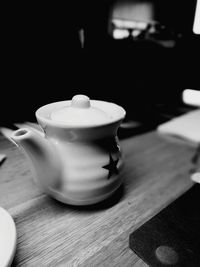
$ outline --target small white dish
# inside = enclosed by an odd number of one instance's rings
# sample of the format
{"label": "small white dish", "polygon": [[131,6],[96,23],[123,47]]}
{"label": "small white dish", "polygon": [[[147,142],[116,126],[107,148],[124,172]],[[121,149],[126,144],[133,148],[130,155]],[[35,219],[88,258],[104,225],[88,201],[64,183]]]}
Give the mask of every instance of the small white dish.
{"label": "small white dish", "polygon": [[17,241],[16,229],[15,224],[11,216],[6,210],[1,207],[0,208],[0,266],[3,267],[9,267],[11,264],[13,260],[15,254],[16,248],[16,239]]}

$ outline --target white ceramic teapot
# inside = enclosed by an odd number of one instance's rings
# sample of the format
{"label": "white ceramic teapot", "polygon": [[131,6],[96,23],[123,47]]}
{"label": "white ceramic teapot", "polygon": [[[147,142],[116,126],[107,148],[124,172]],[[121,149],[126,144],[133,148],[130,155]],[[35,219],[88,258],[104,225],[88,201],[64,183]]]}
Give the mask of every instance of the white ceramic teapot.
{"label": "white ceramic teapot", "polygon": [[117,136],[117,130],[125,116],[125,110],[121,107],[113,103],[94,100],[90,100],[86,95],[75,95],[72,100],[52,103],[39,108],[36,112],[36,116],[37,120],[44,132],[44,136],[25,128],[17,130],[13,133],[11,138],[26,152],[32,164],[35,179],[37,183],[42,190],[59,201],[75,205],[84,205],[93,204],[103,200],[110,196],[120,185],[122,181],[122,160],[121,153]]}

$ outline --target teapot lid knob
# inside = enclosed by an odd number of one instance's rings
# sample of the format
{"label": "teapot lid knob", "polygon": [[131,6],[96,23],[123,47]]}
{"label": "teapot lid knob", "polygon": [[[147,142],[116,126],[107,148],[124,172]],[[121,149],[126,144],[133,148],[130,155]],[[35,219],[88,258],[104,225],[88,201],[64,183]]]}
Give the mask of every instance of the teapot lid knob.
{"label": "teapot lid knob", "polygon": [[90,108],[90,101],[89,97],[79,94],[81,95],[75,95],[72,99],[71,103],[71,107],[78,108],[84,108],[82,109]]}

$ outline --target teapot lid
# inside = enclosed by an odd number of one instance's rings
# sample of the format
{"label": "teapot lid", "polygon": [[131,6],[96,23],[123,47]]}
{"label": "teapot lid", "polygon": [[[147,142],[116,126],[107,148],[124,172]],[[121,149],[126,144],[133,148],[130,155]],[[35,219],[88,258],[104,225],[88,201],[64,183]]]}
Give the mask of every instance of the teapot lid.
{"label": "teapot lid", "polygon": [[52,121],[66,123],[72,125],[87,125],[102,124],[107,123],[112,120],[112,116],[108,113],[102,109],[91,104],[93,102],[85,95],[75,95],[69,103],[68,105],[59,109],[52,111],[50,117]]}

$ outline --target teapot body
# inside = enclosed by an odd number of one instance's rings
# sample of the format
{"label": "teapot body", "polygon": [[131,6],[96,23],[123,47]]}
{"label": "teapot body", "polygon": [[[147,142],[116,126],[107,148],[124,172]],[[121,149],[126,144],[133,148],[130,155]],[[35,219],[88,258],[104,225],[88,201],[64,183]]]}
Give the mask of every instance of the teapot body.
{"label": "teapot body", "polygon": [[36,112],[36,118],[44,133],[34,131],[27,128],[16,130],[12,136],[12,140],[23,149],[30,160],[30,164],[34,179],[42,190],[54,198],[62,202],[75,205],[85,205],[94,204],[105,199],[115,192],[122,182],[122,169],[123,163],[122,156],[117,135],[117,131],[125,115],[124,109],[116,104],[102,101],[91,100],[91,102],[88,97],[81,95],[73,97],[72,101],[64,101],[51,103],[39,108]]}
{"label": "teapot body", "polygon": [[[112,124],[95,127],[77,128],[71,128],[63,126],[49,125],[38,117],[38,121],[45,133],[45,137],[51,145],[56,156],[60,163],[60,170],[59,177],[55,176],[56,181],[48,182],[42,185],[44,191],[56,199],[62,202],[74,205],[88,205],[97,203],[107,198],[115,192],[122,182],[122,174],[123,164],[122,155],[117,135],[117,130],[121,121],[114,122]],[[38,184],[40,184],[41,177],[38,177]]]}
{"label": "teapot body", "polygon": [[70,101],[64,101],[51,103],[39,108],[36,112],[36,117],[39,124],[43,130],[43,133],[26,128],[17,130],[12,134],[11,138],[16,144],[22,148],[29,159],[34,179],[42,190],[54,198],[64,203],[75,205],[89,205],[102,201],[114,193],[121,184],[123,175],[122,170],[123,163],[122,156],[117,136],[117,131],[121,122],[125,116],[125,110],[116,104],[102,101],[90,100],[87,96],[81,95],[77,95]]}

